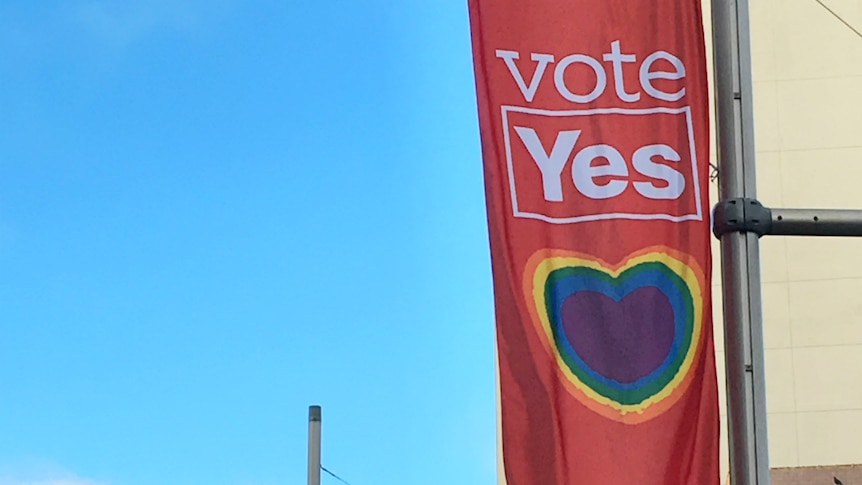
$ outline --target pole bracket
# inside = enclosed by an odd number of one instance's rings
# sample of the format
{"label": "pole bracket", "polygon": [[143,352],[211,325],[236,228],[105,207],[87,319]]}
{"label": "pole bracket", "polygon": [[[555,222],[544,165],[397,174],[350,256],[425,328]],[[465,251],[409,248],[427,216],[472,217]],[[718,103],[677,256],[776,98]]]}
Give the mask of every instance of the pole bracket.
{"label": "pole bracket", "polygon": [[758,201],[752,198],[732,198],[721,201],[715,205],[713,216],[713,233],[719,239],[725,234],[733,232],[752,232],[758,235],[759,237],[770,233],[772,222],[772,213],[770,209],[765,207]]}

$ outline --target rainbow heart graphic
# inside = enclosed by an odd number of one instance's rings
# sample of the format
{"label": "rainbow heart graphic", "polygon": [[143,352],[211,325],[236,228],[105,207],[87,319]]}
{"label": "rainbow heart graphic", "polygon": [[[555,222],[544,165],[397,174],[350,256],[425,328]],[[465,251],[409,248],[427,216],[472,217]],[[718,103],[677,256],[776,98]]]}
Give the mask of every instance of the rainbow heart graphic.
{"label": "rainbow heart graphic", "polygon": [[613,420],[633,424],[652,419],[670,408],[684,392],[693,375],[693,365],[700,346],[703,323],[703,301],[704,275],[692,257],[667,247],[651,247],[628,256],[621,264],[611,265],[597,258],[575,252],[558,250],[540,250],[529,259],[524,278],[525,295],[532,318],[570,391],[587,407]]}

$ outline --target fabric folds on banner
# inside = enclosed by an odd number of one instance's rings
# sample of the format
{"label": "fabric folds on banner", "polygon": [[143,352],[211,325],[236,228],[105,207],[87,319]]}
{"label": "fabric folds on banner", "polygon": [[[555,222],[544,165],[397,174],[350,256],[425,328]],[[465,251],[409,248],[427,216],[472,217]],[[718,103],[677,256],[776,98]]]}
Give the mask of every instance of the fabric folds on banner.
{"label": "fabric folds on banner", "polygon": [[509,485],[718,485],[719,419],[711,315],[711,269],[708,192],[709,123],[705,49],[699,0],[469,0],[484,165],[496,307],[499,393],[500,481]]}

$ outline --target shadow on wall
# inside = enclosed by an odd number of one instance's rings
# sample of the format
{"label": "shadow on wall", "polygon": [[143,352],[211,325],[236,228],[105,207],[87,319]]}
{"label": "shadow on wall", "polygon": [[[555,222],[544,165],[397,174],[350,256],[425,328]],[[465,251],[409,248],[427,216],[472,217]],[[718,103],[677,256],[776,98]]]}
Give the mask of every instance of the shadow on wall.
{"label": "shadow on wall", "polygon": [[[835,466],[806,467],[786,468],[776,468],[771,470],[772,485],[862,485],[862,464],[857,465]],[[732,485],[729,476],[724,485]]]}

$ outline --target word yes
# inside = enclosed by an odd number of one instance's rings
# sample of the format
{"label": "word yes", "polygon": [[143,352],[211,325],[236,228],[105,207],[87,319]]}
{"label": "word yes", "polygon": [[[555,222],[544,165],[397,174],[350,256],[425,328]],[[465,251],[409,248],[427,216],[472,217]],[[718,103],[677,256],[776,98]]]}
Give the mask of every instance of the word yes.
{"label": "word yes", "polygon": [[[578,150],[572,160],[571,177],[575,187],[582,195],[592,199],[606,199],[618,196],[627,189],[630,181],[619,178],[629,178],[629,165],[619,150],[608,144],[596,144]],[[552,202],[563,202],[563,170],[573,152],[582,130],[559,131],[550,153],[546,152],[535,130],[527,127],[513,126],[541,173],[543,186],[544,200]],[[659,157],[672,162],[678,162],[682,159],[676,150],[665,144],[652,144],[639,147],[632,156],[631,164],[635,172],[664,184],[658,185],[652,181],[637,181],[632,183],[635,190],[644,197],[655,200],[679,198],[685,189],[685,178],[682,173],[665,164],[656,163],[652,158]],[[606,183],[600,184],[595,180],[600,177],[612,177]],[[607,164],[593,165],[594,159],[605,159]]]}

